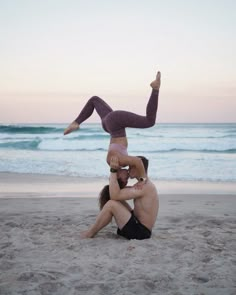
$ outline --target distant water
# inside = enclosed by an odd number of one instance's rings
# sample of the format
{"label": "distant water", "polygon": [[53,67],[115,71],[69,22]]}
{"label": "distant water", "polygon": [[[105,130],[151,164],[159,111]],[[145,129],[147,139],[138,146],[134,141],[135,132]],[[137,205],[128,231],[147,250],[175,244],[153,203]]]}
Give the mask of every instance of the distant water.
{"label": "distant water", "polygon": [[[153,179],[164,180],[217,181],[236,182],[236,124],[158,124],[151,128],[145,129],[127,129],[127,133],[129,144],[128,150],[130,155],[145,155],[150,161],[149,175]],[[42,124],[40,125],[0,125],[0,172],[32,173],[79,176],[84,177],[108,177],[109,170],[105,160],[109,141],[109,135],[103,131],[100,124],[83,124],[80,130],[63,137],[63,131],[66,125],[58,124]]]}

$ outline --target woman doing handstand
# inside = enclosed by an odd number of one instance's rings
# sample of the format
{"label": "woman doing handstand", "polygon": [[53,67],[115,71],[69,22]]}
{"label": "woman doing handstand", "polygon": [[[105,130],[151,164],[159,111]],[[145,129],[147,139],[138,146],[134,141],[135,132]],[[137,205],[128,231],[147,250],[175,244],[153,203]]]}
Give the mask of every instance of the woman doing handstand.
{"label": "woman doing handstand", "polygon": [[151,127],[155,124],[158,105],[159,90],[161,82],[161,73],[158,72],[154,81],[150,85],[152,89],[152,92],[146,107],[146,116],[142,116],[131,112],[116,110],[118,111],[113,111],[111,107],[103,100],[96,96],[91,97],[86,104],[78,116],[64,131],[64,136],[80,128],[80,124],[90,117],[95,109],[101,119],[103,129],[110,134],[111,138],[107,156],[107,163],[109,164],[112,156],[117,156],[121,167],[129,166],[134,171],[134,175],[130,175],[130,177],[141,177],[145,175],[145,171],[141,160],[137,157],[128,156],[127,149],[128,144],[126,134],[125,128],[129,127],[134,128],[147,128]]}

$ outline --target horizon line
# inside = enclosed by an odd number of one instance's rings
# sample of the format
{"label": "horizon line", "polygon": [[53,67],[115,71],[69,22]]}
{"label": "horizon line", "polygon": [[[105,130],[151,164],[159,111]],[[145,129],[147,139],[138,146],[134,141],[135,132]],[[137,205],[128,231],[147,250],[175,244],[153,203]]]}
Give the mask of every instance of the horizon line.
{"label": "horizon line", "polygon": [[[164,124],[236,124],[236,120],[235,122],[161,122],[155,123],[155,125]],[[55,124],[67,124],[71,122],[15,122],[11,123],[7,122],[0,122],[1,125],[5,125],[6,124],[10,125],[21,124],[41,124],[48,124],[46,125]],[[99,124],[102,122],[83,122],[83,124]],[[139,129],[141,128],[132,128],[134,129]],[[131,128],[133,127],[125,127],[127,128]]]}

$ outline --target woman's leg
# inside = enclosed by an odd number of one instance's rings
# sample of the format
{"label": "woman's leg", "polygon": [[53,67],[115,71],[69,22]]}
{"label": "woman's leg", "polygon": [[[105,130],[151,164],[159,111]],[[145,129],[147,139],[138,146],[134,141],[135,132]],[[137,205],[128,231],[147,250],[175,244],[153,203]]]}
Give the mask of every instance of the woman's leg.
{"label": "woman's leg", "polygon": [[147,105],[146,108],[146,116],[137,115],[137,114],[131,112],[121,111],[115,111],[112,115],[113,119],[117,122],[118,121],[120,122],[120,126],[124,128],[126,127],[139,128],[147,128],[152,126],[155,124],[158,105],[159,90],[152,90],[152,92]]}
{"label": "woman's leg", "polygon": [[158,100],[159,90],[155,90],[153,89],[149,100],[146,109],[146,116],[137,115],[137,114],[131,112],[123,111],[114,111],[106,116],[103,121],[112,137],[120,137],[125,136],[125,128],[129,127],[134,128],[148,128],[154,125],[156,120],[156,115],[158,107]]}
{"label": "woman's leg", "polygon": [[80,124],[85,121],[85,120],[91,116],[94,110],[94,108],[102,120],[108,113],[112,112],[112,108],[103,100],[100,98],[96,96],[92,96],[88,101],[78,116],[75,120],[78,124]]}
{"label": "woman's leg", "polygon": [[106,127],[112,137],[120,137],[125,136],[125,127],[138,128],[146,128],[150,127],[154,125],[156,120],[156,115],[158,107],[159,90],[161,82],[161,74],[162,73],[158,72],[154,81],[150,84],[153,89],[146,108],[146,116],[141,116],[131,112],[121,111],[115,111],[109,114],[104,118],[103,123]]}
{"label": "woman's leg", "polygon": [[102,120],[108,113],[112,112],[112,109],[105,101],[98,97],[96,96],[92,96],[88,101],[76,119],[65,129],[64,134],[64,135],[68,134],[73,131],[79,129],[79,125],[91,116],[94,110],[94,108],[100,117],[101,119]]}
{"label": "woman's leg", "polygon": [[158,105],[159,90],[161,81],[161,76],[160,72],[158,72],[155,80],[150,84],[153,89],[146,108],[146,116],[142,116],[131,112],[123,111],[114,111],[100,98],[95,96],[90,99],[74,122],[65,130],[64,134],[67,134],[74,130],[74,127],[78,126],[76,129],[79,128],[79,124],[86,120],[93,113],[94,107],[102,120],[102,124],[105,130],[110,133],[112,137],[126,137],[125,129],[126,127],[137,128],[147,128],[152,126],[155,124]]}

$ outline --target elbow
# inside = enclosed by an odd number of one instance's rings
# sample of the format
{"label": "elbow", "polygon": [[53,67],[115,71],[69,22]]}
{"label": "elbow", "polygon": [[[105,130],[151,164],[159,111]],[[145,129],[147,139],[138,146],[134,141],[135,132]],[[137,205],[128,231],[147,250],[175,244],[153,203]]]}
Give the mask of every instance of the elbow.
{"label": "elbow", "polygon": [[117,201],[117,195],[113,194],[111,194],[110,197],[111,200],[113,200]]}
{"label": "elbow", "polygon": [[111,200],[115,200],[115,201],[119,200],[119,194],[115,192],[110,192],[110,198]]}
{"label": "elbow", "polygon": [[138,169],[139,173],[143,172],[144,171],[144,167],[141,159],[137,157],[136,162],[136,166]]}
{"label": "elbow", "polygon": [[110,187],[109,191],[110,197],[111,200],[115,200],[115,194],[111,189]]}
{"label": "elbow", "polygon": [[117,200],[117,197],[118,193],[116,189],[115,189],[110,185],[109,184],[109,189],[110,199],[113,200]]}
{"label": "elbow", "polygon": [[136,160],[136,162],[137,160],[136,165],[140,166],[144,165],[142,163],[142,161],[138,156]]}

